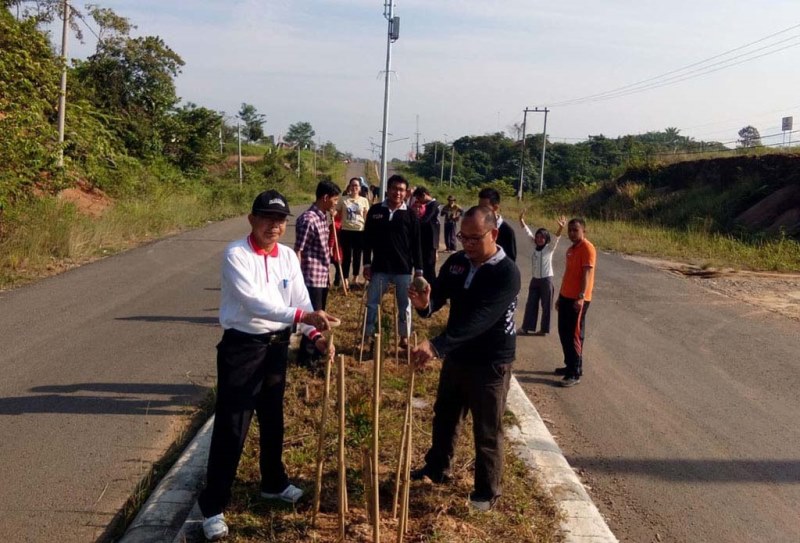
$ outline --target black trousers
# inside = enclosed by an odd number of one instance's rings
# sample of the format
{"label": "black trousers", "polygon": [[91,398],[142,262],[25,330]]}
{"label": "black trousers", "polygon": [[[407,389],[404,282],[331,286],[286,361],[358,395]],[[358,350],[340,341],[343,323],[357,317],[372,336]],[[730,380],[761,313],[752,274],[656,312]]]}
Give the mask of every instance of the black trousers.
{"label": "black trousers", "polygon": [[[309,365],[313,359],[319,358],[313,343],[303,334],[297,356],[297,363],[303,365]],[[311,303],[314,310],[324,310],[326,307],[328,291],[328,287],[307,287]]]}
{"label": "black trousers", "polygon": [[567,368],[567,376],[574,377],[580,377],[582,373],[583,358],[582,357],[585,333],[585,319],[590,303],[585,300],[581,312],[576,311],[574,305],[576,300],[559,296],[558,327],[560,340],[564,356],[564,363]]}
{"label": "black trousers", "polygon": [[289,483],[282,459],[284,428],[283,402],[285,389],[289,335],[289,330],[271,335],[251,335],[230,328],[224,332],[222,340],[217,347],[217,360],[218,384],[215,419],[207,468],[207,484],[197,500],[204,517],[209,517],[223,512],[230,500],[232,487],[254,410],[257,414],[260,430],[260,459],[261,487],[263,491],[275,493],[283,491]]}
{"label": "black trousers", "polygon": [[474,490],[471,498],[482,501],[494,499],[502,494],[501,484],[503,465],[503,435],[502,422],[512,370],[512,363],[496,364],[464,365],[446,358],[441,370],[434,410],[432,445],[425,457],[427,472],[437,475],[450,471],[461,423],[469,411],[472,416],[475,447]]}
{"label": "black trousers", "polygon": [[341,230],[339,234],[340,236],[339,240],[341,244],[343,255],[342,265],[344,278],[348,279],[350,275],[350,269],[352,263],[352,274],[354,278],[358,276],[360,272],[362,257],[363,240],[364,232],[362,231]]}
{"label": "black trousers", "polygon": [[457,250],[457,245],[456,230],[457,222],[445,221],[444,226],[445,241],[446,249],[452,251]]}
{"label": "black trousers", "polygon": [[525,330],[535,331],[537,326],[539,306],[541,303],[542,315],[539,331],[549,333],[550,329],[551,312],[554,293],[554,288],[551,276],[543,278],[531,278],[522,327]]}

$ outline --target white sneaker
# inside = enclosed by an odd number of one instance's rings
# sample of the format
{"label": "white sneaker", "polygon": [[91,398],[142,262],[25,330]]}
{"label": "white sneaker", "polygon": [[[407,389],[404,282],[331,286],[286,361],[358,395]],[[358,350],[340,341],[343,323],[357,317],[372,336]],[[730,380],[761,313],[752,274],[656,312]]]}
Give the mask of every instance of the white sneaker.
{"label": "white sneaker", "polygon": [[204,518],[203,525],[203,531],[206,539],[210,541],[215,541],[223,538],[228,535],[228,527],[224,520],[224,516],[221,512],[220,514],[208,518]]}
{"label": "white sneaker", "polygon": [[281,493],[273,493],[261,492],[261,497],[268,499],[279,499],[288,503],[295,504],[304,495],[303,490],[291,484],[289,484]]}
{"label": "white sneaker", "polygon": [[469,504],[472,509],[482,512],[488,512],[493,508],[494,504],[494,500],[485,500],[487,501],[470,499]]}

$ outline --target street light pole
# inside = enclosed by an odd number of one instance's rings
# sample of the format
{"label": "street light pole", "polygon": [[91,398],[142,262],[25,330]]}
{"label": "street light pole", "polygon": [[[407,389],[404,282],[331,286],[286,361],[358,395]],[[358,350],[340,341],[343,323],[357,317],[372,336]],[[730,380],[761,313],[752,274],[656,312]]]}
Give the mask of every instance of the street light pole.
{"label": "street light pole", "polygon": [[381,155],[381,198],[385,197],[387,186],[387,147],[389,106],[390,88],[391,52],[392,43],[398,39],[399,35],[399,17],[394,17],[394,4],[393,0],[385,0],[384,11],[384,17],[388,20],[387,43],[385,78],[384,103],[382,136]]}

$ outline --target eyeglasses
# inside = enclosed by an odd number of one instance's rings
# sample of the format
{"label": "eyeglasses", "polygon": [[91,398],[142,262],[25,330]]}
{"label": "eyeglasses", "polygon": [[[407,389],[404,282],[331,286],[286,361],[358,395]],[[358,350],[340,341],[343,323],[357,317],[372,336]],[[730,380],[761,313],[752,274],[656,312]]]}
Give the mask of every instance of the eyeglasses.
{"label": "eyeglasses", "polygon": [[461,232],[459,232],[455,235],[460,242],[465,243],[469,242],[476,243],[480,242],[491,230],[489,230],[478,236],[466,236]]}

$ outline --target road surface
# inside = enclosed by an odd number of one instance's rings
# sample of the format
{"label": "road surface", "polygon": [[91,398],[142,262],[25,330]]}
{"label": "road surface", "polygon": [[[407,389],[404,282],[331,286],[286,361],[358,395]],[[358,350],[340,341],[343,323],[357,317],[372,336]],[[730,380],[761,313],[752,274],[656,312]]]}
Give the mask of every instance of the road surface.
{"label": "road surface", "polygon": [[[800,338],[798,322],[710,292],[688,280],[629,261],[618,255],[599,253],[594,299],[587,314],[585,372],[581,384],[571,389],[560,388],[551,370],[563,364],[556,326],[549,337],[520,336],[516,374],[569,459],[589,486],[596,502],[620,540],[641,543],[653,541],[684,542],[800,542]],[[521,320],[530,272],[530,245],[521,229],[516,227],[523,284],[518,324]],[[564,236],[554,259],[557,290],[569,240]]]}

